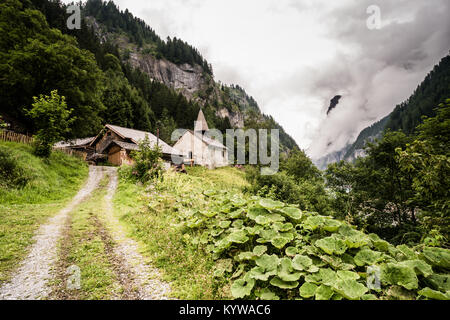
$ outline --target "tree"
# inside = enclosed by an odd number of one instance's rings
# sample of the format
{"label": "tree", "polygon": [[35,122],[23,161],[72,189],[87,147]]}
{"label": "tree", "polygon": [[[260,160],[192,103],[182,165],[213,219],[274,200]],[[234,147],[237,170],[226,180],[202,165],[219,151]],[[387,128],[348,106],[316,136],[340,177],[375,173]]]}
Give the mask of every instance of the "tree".
{"label": "tree", "polygon": [[53,90],[50,96],[33,97],[34,101],[32,105],[32,109],[27,112],[28,116],[32,118],[38,130],[35,136],[36,141],[35,148],[35,154],[42,157],[50,157],[52,146],[58,141],[65,138],[70,131],[70,125],[75,121],[74,117],[70,117],[73,109],[68,110],[67,107],[64,96],[59,96],[57,90]]}
{"label": "tree", "polygon": [[97,133],[102,124],[99,114],[104,107],[100,99],[102,74],[91,52],[79,49],[77,41],[73,37],[62,34],[59,30],[50,28],[44,16],[40,11],[27,8],[18,0],[8,0],[0,4],[0,32],[2,36],[0,40],[0,80],[0,111],[27,124],[32,125],[26,117],[26,110],[33,102],[33,97],[57,89],[60,94],[65,96],[67,103],[73,107],[73,114],[76,118],[76,122],[71,133],[75,136],[85,136]]}
{"label": "tree", "polygon": [[143,140],[139,142],[139,149],[131,153],[134,163],[132,171],[134,176],[143,183],[151,179],[160,177],[163,170],[162,159],[161,161],[162,153],[161,149],[157,144],[152,145],[147,135]]}
{"label": "tree", "polygon": [[445,104],[441,104],[437,109],[436,116],[431,118],[424,118],[423,123],[417,127],[416,139],[411,143],[406,145],[406,149],[396,148],[396,158],[404,175],[412,176],[412,188],[414,192],[411,196],[408,201],[413,205],[420,208],[420,216],[425,235],[435,230],[439,231],[443,236],[443,242],[448,242],[450,227],[450,130],[450,99],[447,99]]}

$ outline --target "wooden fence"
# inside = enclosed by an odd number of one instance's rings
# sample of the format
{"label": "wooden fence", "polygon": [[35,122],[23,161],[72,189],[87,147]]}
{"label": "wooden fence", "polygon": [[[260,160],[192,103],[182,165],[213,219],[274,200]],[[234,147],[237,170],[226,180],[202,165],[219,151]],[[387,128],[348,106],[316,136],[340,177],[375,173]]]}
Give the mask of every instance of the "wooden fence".
{"label": "wooden fence", "polygon": [[[0,140],[6,141],[26,144],[30,145],[34,142],[34,138],[26,135],[7,130],[0,130]],[[75,156],[80,158],[85,161],[87,154],[88,153],[68,148],[54,148],[52,149],[57,150],[65,153],[71,156]]]}
{"label": "wooden fence", "polygon": [[34,141],[33,137],[32,137],[11,131],[7,130],[0,130],[0,140],[14,142],[27,144],[31,145]]}

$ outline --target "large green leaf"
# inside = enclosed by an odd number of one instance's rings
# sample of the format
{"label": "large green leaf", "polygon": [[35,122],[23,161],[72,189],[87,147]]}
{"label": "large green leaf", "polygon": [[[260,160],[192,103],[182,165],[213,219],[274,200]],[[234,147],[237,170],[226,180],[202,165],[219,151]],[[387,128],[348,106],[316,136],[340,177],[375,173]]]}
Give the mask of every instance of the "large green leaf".
{"label": "large green leaf", "polygon": [[253,288],[255,284],[255,280],[251,278],[246,274],[243,278],[236,280],[235,280],[231,286],[231,292],[233,297],[236,298],[243,298],[246,296],[250,295]]}
{"label": "large green leaf", "polygon": [[248,241],[249,239],[247,236],[245,231],[243,230],[239,230],[231,233],[227,236],[228,241],[236,243],[244,243]]}
{"label": "large green leaf", "polygon": [[279,258],[274,254],[273,255],[263,254],[262,256],[258,257],[255,261],[257,265],[263,268],[265,269],[263,270],[276,270],[278,266],[279,262]]}
{"label": "large green leaf", "polygon": [[259,256],[263,255],[267,250],[267,246],[262,245],[258,245],[253,248],[253,253],[254,255]]}
{"label": "large green leaf", "polygon": [[308,270],[313,263],[311,258],[301,255],[297,255],[293,258],[292,265],[295,270],[304,271]]}
{"label": "large green leaf", "polygon": [[219,227],[223,229],[227,229],[230,226],[231,222],[229,221],[222,221],[218,224],[219,226]]}
{"label": "large green leaf", "polygon": [[372,265],[382,260],[383,256],[384,255],[380,252],[374,251],[367,248],[363,248],[356,254],[354,258],[354,262],[359,266],[370,265]]}
{"label": "large green leaf", "polygon": [[442,275],[444,274],[434,274],[430,276],[425,280],[434,288],[434,289],[442,291],[450,291],[450,275],[448,274]]}
{"label": "large green leaf", "polygon": [[332,219],[326,219],[324,222],[323,226],[322,228],[327,231],[332,232],[336,232],[339,228],[341,225],[341,224],[338,220]]}
{"label": "large green leaf", "polygon": [[293,257],[298,253],[298,249],[296,247],[290,246],[285,249],[285,252],[287,256]]}
{"label": "large green leaf", "polygon": [[303,227],[306,229],[313,231],[315,230],[324,224],[326,218],[322,216],[318,215],[316,216],[311,216],[307,217],[305,221],[303,223]]}
{"label": "large green leaf", "polygon": [[309,298],[313,297],[316,293],[317,287],[318,289],[317,285],[314,284],[309,282],[305,282],[300,288],[299,290],[300,296],[302,296],[304,298]]}
{"label": "large green leaf", "polygon": [[337,277],[343,280],[357,280],[360,278],[359,274],[355,272],[342,270],[338,270],[337,273]]}
{"label": "large green leaf", "polygon": [[290,282],[284,281],[278,277],[274,277],[270,282],[270,284],[279,288],[284,289],[293,289],[297,287],[299,283],[296,281]]}
{"label": "large green leaf", "polygon": [[408,260],[400,262],[399,265],[401,265],[406,266],[411,268],[415,271],[417,275],[422,275],[425,277],[427,277],[433,274],[433,272],[432,267],[422,260],[416,259],[414,260]]}
{"label": "large green leaf", "polygon": [[423,250],[423,255],[428,262],[433,266],[441,267],[443,268],[450,269],[450,250],[448,249],[432,247],[425,247]]}
{"label": "large green leaf", "polygon": [[425,297],[436,300],[450,300],[450,292],[449,292],[445,294],[441,292],[434,290],[433,290],[430,288],[427,287],[417,292],[419,294]]}
{"label": "large green leaf", "polygon": [[264,216],[260,215],[258,216],[254,219],[256,223],[260,224],[261,225],[267,225],[271,223],[272,221],[268,216]]}
{"label": "large green leaf", "polygon": [[286,216],[290,219],[296,222],[300,221],[302,217],[302,213],[300,209],[293,207],[286,207],[280,210],[280,211]]}
{"label": "large green leaf", "polygon": [[248,210],[247,217],[255,221],[256,217],[261,216],[268,215],[269,213],[266,209],[258,207],[250,207]]}
{"label": "large green leaf", "polygon": [[289,241],[290,240],[284,237],[278,236],[271,240],[272,245],[278,249],[282,249]]}
{"label": "large green leaf", "polygon": [[260,206],[266,209],[271,210],[282,208],[285,206],[284,203],[280,202],[281,201],[276,201],[269,199],[264,198],[266,199],[260,199],[259,204]]}
{"label": "large green leaf", "polygon": [[344,253],[346,251],[347,247],[345,243],[340,239],[338,239],[332,236],[324,238],[323,238],[315,242],[315,246],[321,249],[328,254],[332,255],[333,254],[340,255]]}
{"label": "large green leaf", "polygon": [[315,294],[315,299],[318,300],[330,300],[332,297],[334,293],[334,292],[330,286],[327,286],[322,284],[316,289]]}
{"label": "large green leaf", "polygon": [[396,247],[402,254],[403,255],[402,260],[407,259],[412,260],[417,259],[417,256],[412,249],[407,246],[403,244],[401,245],[399,245]]}
{"label": "large green leaf", "polygon": [[409,290],[416,289],[418,288],[418,279],[416,273],[412,267],[398,264],[391,263],[387,263],[381,267],[381,282],[394,285],[404,286],[403,287]]}
{"label": "large green leaf", "polygon": [[277,270],[276,269],[268,270],[262,267],[258,266],[257,266],[253,268],[248,273],[251,278],[258,280],[266,281],[272,276],[277,274]]}
{"label": "large green leaf", "polygon": [[319,275],[321,279],[320,282],[323,284],[330,286],[334,285],[338,280],[338,278],[336,272],[329,268],[323,268],[319,270]]}
{"label": "large green leaf", "polygon": [[344,241],[348,248],[359,248],[363,246],[367,245],[370,243],[370,239],[368,236],[361,232],[354,229],[348,225],[343,224],[339,229],[339,234],[344,237],[343,238]]}
{"label": "large green leaf", "polygon": [[262,288],[259,294],[260,299],[263,300],[279,300],[280,298],[273,292],[270,289],[266,288]]}
{"label": "large green leaf", "polygon": [[278,277],[284,281],[295,281],[299,280],[301,276],[301,272],[295,272],[293,267],[292,260],[286,257],[280,259],[280,263],[278,267],[278,271],[277,273]]}
{"label": "large green leaf", "polygon": [[368,288],[363,285],[355,280],[339,280],[333,285],[333,289],[338,293],[347,299],[352,300],[359,300],[368,290]]}
{"label": "large green leaf", "polygon": [[251,260],[255,258],[255,256],[253,252],[243,251],[245,252],[240,252],[236,257],[235,255],[235,260],[240,261],[238,262],[249,260]]}

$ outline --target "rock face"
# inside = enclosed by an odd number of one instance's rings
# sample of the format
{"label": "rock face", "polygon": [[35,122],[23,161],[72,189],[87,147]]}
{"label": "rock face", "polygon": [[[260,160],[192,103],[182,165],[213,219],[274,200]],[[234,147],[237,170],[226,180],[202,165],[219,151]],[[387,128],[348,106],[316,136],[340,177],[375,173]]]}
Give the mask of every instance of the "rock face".
{"label": "rock face", "polygon": [[229,118],[230,124],[234,127],[239,128],[243,128],[244,126],[244,115],[240,112],[231,112],[227,110],[229,109],[223,108],[222,108],[217,111],[217,115],[223,119],[227,117]]}
{"label": "rock face", "polygon": [[[102,42],[110,41],[118,45],[119,51],[128,53],[128,62],[134,67],[149,75],[151,80],[160,82],[184,95],[187,99],[198,103],[203,106],[209,104],[217,107],[216,115],[223,119],[228,117],[231,125],[236,128],[244,128],[245,114],[245,110],[250,108],[251,103],[257,103],[248,97],[245,92],[235,92],[232,95],[239,107],[232,108],[227,106],[219,86],[214,80],[212,76],[204,72],[202,67],[198,65],[182,64],[176,64],[163,58],[159,59],[152,55],[138,48],[136,44],[130,42],[126,35],[115,33],[109,33],[104,26],[96,21],[95,17],[86,17],[86,23],[91,27]],[[257,106],[256,108],[258,113],[260,112]]]}
{"label": "rock face", "polygon": [[333,97],[330,101],[330,105],[327,111],[327,115],[338,105],[339,101],[342,97],[341,95],[337,95]]}
{"label": "rock face", "polygon": [[186,64],[177,65],[164,59],[157,59],[151,55],[131,52],[129,61],[132,66],[148,74],[151,79],[161,82],[170,87],[176,90],[178,90],[189,99],[193,99],[195,93],[207,86],[208,83],[204,76],[202,68],[197,65],[193,66]]}

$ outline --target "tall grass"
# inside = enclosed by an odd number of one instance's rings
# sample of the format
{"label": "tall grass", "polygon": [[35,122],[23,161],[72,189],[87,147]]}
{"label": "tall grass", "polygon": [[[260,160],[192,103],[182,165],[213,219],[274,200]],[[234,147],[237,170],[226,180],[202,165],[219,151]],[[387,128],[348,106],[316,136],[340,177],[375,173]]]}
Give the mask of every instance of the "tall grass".
{"label": "tall grass", "polygon": [[11,204],[30,204],[49,203],[71,197],[79,188],[82,181],[86,178],[88,170],[87,165],[78,159],[57,151],[53,152],[51,156],[47,159],[38,158],[32,154],[32,147],[28,145],[11,142],[0,142],[0,149],[10,155],[15,161],[17,166],[24,175],[27,182],[24,187],[0,187],[0,204],[4,205]]}
{"label": "tall grass", "polygon": [[[24,144],[0,141],[0,149],[3,153],[8,155],[8,159],[12,159],[14,168],[22,175],[26,184],[22,187],[9,183],[0,183],[0,283],[9,279],[12,271],[28,252],[28,248],[33,242],[33,236],[39,226],[65,206],[77,192],[87,177],[88,171],[87,165],[77,158],[69,156],[60,152],[54,152],[49,159],[42,159],[32,155],[32,147]],[[6,168],[0,164],[0,170]],[[2,178],[9,174],[0,174]]]}

